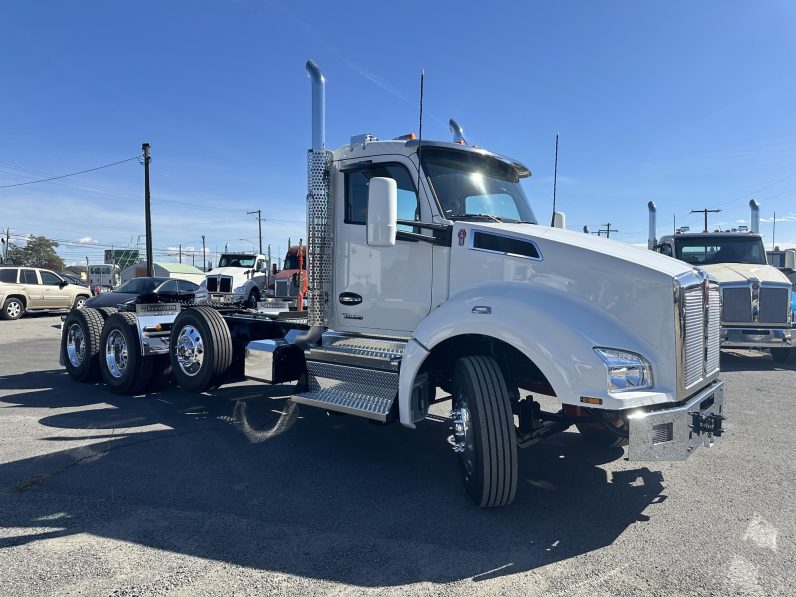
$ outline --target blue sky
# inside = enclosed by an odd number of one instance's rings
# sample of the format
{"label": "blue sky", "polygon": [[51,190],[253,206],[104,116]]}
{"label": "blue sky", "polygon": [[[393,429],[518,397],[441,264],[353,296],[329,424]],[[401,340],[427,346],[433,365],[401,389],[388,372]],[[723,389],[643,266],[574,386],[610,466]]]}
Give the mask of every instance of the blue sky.
{"label": "blue sky", "polygon": [[[94,167],[139,155],[142,141],[152,142],[153,242],[158,260],[176,260],[174,248],[197,249],[204,233],[209,251],[251,248],[258,224],[246,211],[263,209],[265,243],[284,252],[288,237],[304,237],[305,160],[309,139],[309,84],[303,68],[307,57],[315,59],[327,75],[327,143],[335,148],[362,131],[386,138],[417,130],[418,72],[426,71],[424,138],[449,139],[447,119],[456,117],[471,142],[522,160],[535,172],[526,189],[539,220],[550,220],[555,133],[560,132],[558,203],[572,229],[612,224],[620,241],[645,243],[648,200],[658,203],[660,233],[670,232],[674,214],[679,225],[700,226],[701,219],[687,212],[703,207],[724,209],[710,222],[730,226],[748,218],[748,200],[755,196],[762,204],[763,232],[771,242],[771,215],[777,212],[777,245],[796,244],[796,2],[701,2],[400,2],[297,3],[276,0],[121,2],[37,2],[5,0],[0,15],[0,119],[0,186]],[[66,241],[60,251],[68,262],[100,259],[102,248],[134,246],[143,232],[143,167],[135,161],[60,181],[0,189],[0,226],[17,235],[42,234]]]}

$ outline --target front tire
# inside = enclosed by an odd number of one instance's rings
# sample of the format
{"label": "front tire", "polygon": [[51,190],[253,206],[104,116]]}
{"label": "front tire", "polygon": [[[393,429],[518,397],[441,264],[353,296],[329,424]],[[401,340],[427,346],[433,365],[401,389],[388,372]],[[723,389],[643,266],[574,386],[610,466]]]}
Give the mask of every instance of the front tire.
{"label": "front tire", "polygon": [[794,360],[793,358],[796,350],[789,348],[771,348],[771,354],[774,361],[781,364],[785,364],[790,362]]}
{"label": "front tire", "polygon": [[232,363],[233,350],[229,327],[219,313],[210,307],[200,306],[186,309],[180,312],[174,322],[170,338],[170,355],[173,377],[179,386],[192,392],[202,392],[219,385],[222,378]]}
{"label": "front tire", "polygon": [[9,297],[3,304],[2,310],[0,313],[0,318],[7,320],[17,320],[25,313],[25,306],[21,299],[14,297]]}
{"label": "front tire", "polygon": [[257,304],[260,300],[260,294],[258,288],[253,288],[250,292],[245,302],[244,303],[244,307],[248,309],[256,309]]}
{"label": "front tire", "polygon": [[153,359],[145,357],[141,354],[135,315],[127,312],[121,312],[110,315],[105,322],[100,341],[100,371],[108,389],[117,394],[141,394],[148,384],[152,375]]}
{"label": "front tire", "polygon": [[516,494],[518,471],[516,433],[509,392],[506,385],[504,376],[494,358],[485,356],[471,356],[458,359],[454,368],[453,391],[454,448],[458,456],[465,489],[475,503],[482,508],[504,506],[512,502]]}
{"label": "front tire", "polygon": [[104,319],[96,309],[88,308],[70,311],[64,322],[64,330],[61,341],[61,346],[65,367],[70,377],[76,381],[81,382],[96,381],[100,377],[98,356]]}

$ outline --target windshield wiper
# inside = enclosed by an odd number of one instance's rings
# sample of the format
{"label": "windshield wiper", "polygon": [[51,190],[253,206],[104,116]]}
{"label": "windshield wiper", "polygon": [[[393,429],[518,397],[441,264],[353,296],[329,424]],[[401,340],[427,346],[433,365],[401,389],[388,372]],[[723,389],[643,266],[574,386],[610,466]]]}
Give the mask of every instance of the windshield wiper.
{"label": "windshield wiper", "polygon": [[459,214],[448,217],[452,220],[468,218],[483,218],[491,220],[498,223],[503,223],[504,220],[495,216],[491,214],[476,213],[474,214]]}

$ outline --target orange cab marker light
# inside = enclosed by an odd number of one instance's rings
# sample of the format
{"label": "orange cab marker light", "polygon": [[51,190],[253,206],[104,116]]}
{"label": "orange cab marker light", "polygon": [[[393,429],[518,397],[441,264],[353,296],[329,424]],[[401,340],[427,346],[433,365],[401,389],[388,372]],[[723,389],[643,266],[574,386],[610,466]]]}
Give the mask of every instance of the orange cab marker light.
{"label": "orange cab marker light", "polygon": [[580,397],[580,402],[590,404],[598,405],[602,405],[603,401],[603,400],[599,398],[587,397],[584,396]]}

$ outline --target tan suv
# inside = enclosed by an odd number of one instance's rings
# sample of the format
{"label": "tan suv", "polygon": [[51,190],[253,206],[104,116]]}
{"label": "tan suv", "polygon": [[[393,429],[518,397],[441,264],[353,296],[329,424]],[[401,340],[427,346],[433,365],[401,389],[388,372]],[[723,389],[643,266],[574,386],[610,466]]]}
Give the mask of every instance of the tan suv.
{"label": "tan suv", "polygon": [[80,308],[90,296],[89,289],[75,284],[71,284],[50,270],[30,267],[13,267],[5,266],[0,268],[0,304],[3,308],[0,312],[0,319],[13,320],[20,318],[25,311],[65,309]]}

